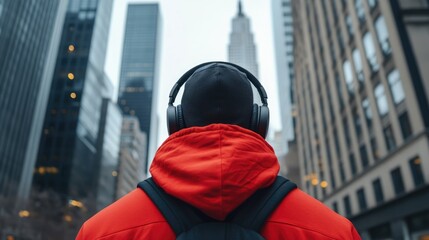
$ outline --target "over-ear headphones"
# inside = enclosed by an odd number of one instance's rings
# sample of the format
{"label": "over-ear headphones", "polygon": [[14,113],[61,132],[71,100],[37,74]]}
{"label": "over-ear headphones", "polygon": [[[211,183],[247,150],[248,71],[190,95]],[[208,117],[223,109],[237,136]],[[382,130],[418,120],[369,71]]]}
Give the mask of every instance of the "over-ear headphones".
{"label": "over-ear headphones", "polygon": [[267,95],[264,88],[254,75],[247,70],[242,67],[232,63],[226,62],[216,61],[214,62],[208,62],[200,64],[187,71],[175,84],[171,90],[169,95],[169,99],[167,111],[167,121],[168,131],[170,135],[186,127],[182,109],[181,105],[174,106],[173,104],[178,93],[181,87],[192,75],[195,71],[199,69],[208,65],[217,63],[231,66],[245,74],[247,78],[256,88],[259,94],[261,99],[262,105],[254,104],[252,114],[250,126],[250,130],[254,131],[260,135],[264,138],[266,137],[269,125],[269,110],[267,100]]}

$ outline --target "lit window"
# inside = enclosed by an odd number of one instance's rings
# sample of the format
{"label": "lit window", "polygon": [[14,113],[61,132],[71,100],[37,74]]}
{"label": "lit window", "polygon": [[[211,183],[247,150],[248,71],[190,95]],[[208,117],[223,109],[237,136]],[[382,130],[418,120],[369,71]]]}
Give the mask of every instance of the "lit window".
{"label": "lit window", "polygon": [[357,74],[357,77],[360,82],[364,82],[364,78],[362,62],[361,57],[359,50],[355,48],[353,51],[352,55],[353,55],[354,66]]}
{"label": "lit window", "polygon": [[379,43],[382,50],[385,55],[389,55],[391,52],[391,48],[389,40],[389,36],[385,22],[383,16],[379,16],[375,22],[375,27]]}
{"label": "lit window", "polygon": [[343,64],[343,69],[345,81],[349,92],[352,93],[353,91],[353,74],[350,62],[347,59]]}
{"label": "lit window", "polygon": [[77,95],[75,92],[71,92],[73,93],[70,93],[70,98],[75,99],[76,99]]}
{"label": "lit window", "polygon": [[75,77],[73,73],[68,73],[67,76],[69,80],[74,80]]}
{"label": "lit window", "polygon": [[367,59],[373,72],[378,71],[379,67],[378,62],[376,55],[376,51],[374,45],[371,34],[368,32],[364,34],[363,41],[363,42]]}
{"label": "lit window", "polygon": [[376,5],[377,5],[378,1],[379,0],[368,0],[368,4],[372,10]]}
{"label": "lit window", "polygon": [[360,22],[361,23],[363,23],[365,20],[365,11],[362,4],[362,0],[355,0],[355,6],[357,15]]}
{"label": "lit window", "polygon": [[389,112],[387,100],[385,94],[384,87],[380,82],[375,88],[374,93],[376,98],[377,104],[378,109],[380,116],[384,116]]}
{"label": "lit window", "polygon": [[327,188],[328,184],[328,182],[324,180],[322,182],[321,180],[320,186],[323,188]]}
{"label": "lit window", "polygon": [[390,87],[392,94],[393,99],[395,103],[396,104],[397,104],[403,101],[405,97],[405,94],[402,85],[399,73],[400,72],[396,69],[395,69],[389,73],[387,77]]}
{"label": "lit window", "polygon": [[74,52],[75,50],[75,46],[71,44],[68,46],[68,51],[70,52]]}

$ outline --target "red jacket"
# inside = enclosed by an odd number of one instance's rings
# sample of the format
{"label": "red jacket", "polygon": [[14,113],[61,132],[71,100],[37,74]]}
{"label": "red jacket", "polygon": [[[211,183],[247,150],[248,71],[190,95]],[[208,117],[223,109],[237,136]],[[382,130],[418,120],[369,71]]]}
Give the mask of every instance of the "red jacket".
{"label": "red jacket", "polygon": [[[215,124],[204,127],[198,127],[188,128],[171,135],[158,150],[151,166],[150,171],[155,182],[168,193],[196,207],[211,217],[221,220],[250,196],[257,190],[268,186],[274,181],[279,170],[279,164],[271,146],[264,139],[254,132],[232,125]],[[334,212],[315,199],[296,188],[288,194],[269,218],[260,233],[267,239],[361,239],[353,226],[348,220]],[[142,190],[136,189],[101,211],[84,223],[77,237],[78,240],[145,239],[158,239],[162,240],[175,239],[175,235],[169,225],[156,207]]]}

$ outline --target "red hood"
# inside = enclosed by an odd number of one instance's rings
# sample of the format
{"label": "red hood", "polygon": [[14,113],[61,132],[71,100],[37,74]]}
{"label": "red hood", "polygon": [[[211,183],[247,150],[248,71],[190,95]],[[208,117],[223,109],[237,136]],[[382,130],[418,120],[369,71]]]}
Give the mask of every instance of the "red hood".
{"label": "red hood", "polygon": [[257,190],[269,186],[275,179],[279,170],[279,164],[272,148],[261,136],[249,130],[234,125],[218,124],[213,124],[208,126],[188,128],[171,135],[161,146],[158,150],[151,166],[150,171],[155,182],[168,193],[199,209],[212,218],[222,220],[233,210]]}

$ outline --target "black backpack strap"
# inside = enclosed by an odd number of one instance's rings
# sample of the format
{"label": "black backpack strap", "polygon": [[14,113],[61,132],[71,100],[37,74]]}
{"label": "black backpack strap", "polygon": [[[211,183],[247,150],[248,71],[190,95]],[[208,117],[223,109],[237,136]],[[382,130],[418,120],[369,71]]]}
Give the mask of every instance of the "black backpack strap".
{"label": "black backpack strap", "polygon": [[277,176],[276,180],[270,187],[263,189],[259,190],[254,194],[232,213],[228,216],[228,220],[242,226],[253,230],[259,232],[266,220],[269,216],[277,207],[284,198],[289,192],[297,187],[296,184],[281,176]]}
{"label": "black backpack strap", "polygon": [[152,178],[149,178],[144,181],[140,182],[137,186],[146,192],[149,197],[168,222],[171,227],[177,236],[191,228],[196,225],[205,222],[210,221],[210,219],[202,213],[196,209],[182,201],[169,195],[154,182]]}

